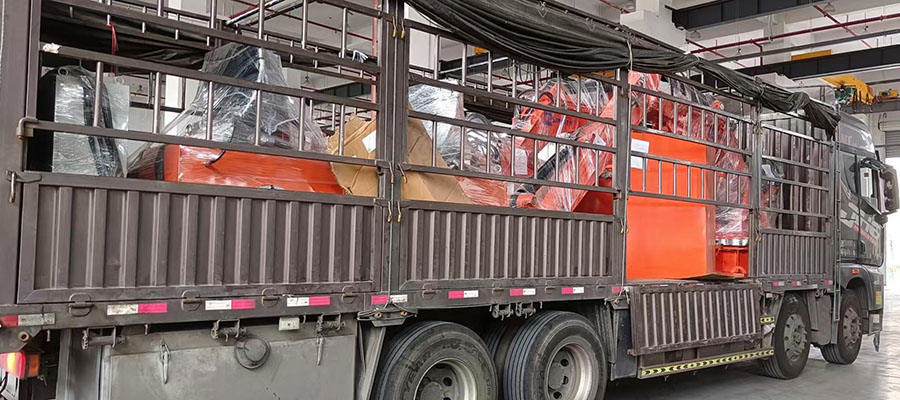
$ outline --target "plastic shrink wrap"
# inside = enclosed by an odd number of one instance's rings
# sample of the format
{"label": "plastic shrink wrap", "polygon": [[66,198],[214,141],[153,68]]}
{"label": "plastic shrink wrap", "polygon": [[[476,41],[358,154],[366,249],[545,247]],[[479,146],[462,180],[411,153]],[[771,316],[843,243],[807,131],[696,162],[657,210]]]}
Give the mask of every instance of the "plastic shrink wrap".
{"label": "plastic shrink wrap", "polygon": [[[668,100],[653,96],[648,96],[647,122],[650,128],[732,147],[740,148],[739,124],[735,120],[726,118],[716,113],[697,107],[690,107],[690,117],[688,117],[689,107]],[[728,243],[745,243],[749,236],[749,213],[747,209],[734,207],[716,206],[716,240]],[[749,204],[749,177],[710,171],[704,171],[708,179],[713,178],[714,184],[715,198],[734,203]],[[710,95],[701,93],[695,88],[678,81],[673,81],[667,91],[664,87],[663,92],[670,92],[675,96],[713,109],[724,110],[724,105]],[[747,172],[748,168],[741,154],[720,148],[714,150],[714,159],[708,161],[713,165],[730,170]],[[662,119],[659,114],[661,100],[663,111]],[[675,119],[676,107],[678,115]]]}
{"label": "plastic shrink wrap", "polygon": [[[327,162],[188,146],[166,145],[152,145],[139,152],[133,161],[133,175],[143,178],[183,182],[335,193],[343,193]],[[240,144],[257,144],[257,96],[261,95],[258,142],[260,146],[299,150],[302,140],[304,151],[326,152],[327,144],[324,134],[311,118],[311,107],[306,107],[302,125],[298,99],[234,86],[213,84],[212,126],[211,137],[213,141]],[[284,76],[280,57],[272,51],[236,44],[227,44],[208,53],[201,70],[205,72],[284,87],[289,86]],[[207,126],[208,84],[201,84],[191,104],[163,129],[166,135],[182,136],[204,139],[208,138]]]}
{"label": "plastic shrink wrap", "polygon": [[[29,168],[60,173],[115,177],[125,176],[125,141],[111,138],[81,135],[59,132],[36,131],[33,144],[29,148]],[[96,74],[77,66],[65,66],[47,72],[39,81],[38,119],[76,125],[94,125],[93,116]],[[129,124],[130,90],[128,86],[115,77],[103,77],[102,82],[98,127],[126,130]]]}
{"label": "plastic shrink wrap", "polygon": [[[509,149],[510,136],[506,134],[427,121],[422,121],[426,131],[434,142],[434,148],[441,159],[450,168],[468,171],[497,174],[504,174],[508,169],[509,160],[508,153],[504,153],[502,149]],[[462,94],[448,89],[424,85],[417,85],[410,88],[409,96],[410,108],[416,111],[448,118],[464,119],[470,122],[491,126],[491,121],[480,113],[465,113]],[[458,177],[459,182],[468,198],[475,204],[498,206],[509,206],[507,187],[503,182],[486,179]],[[465,136],[465,142],[460,141]]]}

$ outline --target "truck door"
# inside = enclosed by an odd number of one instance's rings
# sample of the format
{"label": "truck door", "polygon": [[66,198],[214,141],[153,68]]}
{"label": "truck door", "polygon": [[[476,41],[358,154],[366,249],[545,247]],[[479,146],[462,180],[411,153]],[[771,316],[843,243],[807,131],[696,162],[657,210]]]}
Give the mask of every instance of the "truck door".
{"label": "truck door", "polygon": [[841,201],[840,216],[841,226],[840,237],[842,261],[873,265],[881,265],[884,258],[884,225],[887,214],[896,210],[897,203],[896,174],[892,168],[874,158],[841,151]]}
{"label": "truck door", "polygon": [[840,240],[840,257],[843,262],[856,262],[859,248],[858,244],[860,235],[859,230],[859,200],[858,175],[856,169],[856,155],[842,151],[839,158],[840,180],[840,206],[839,210],[840,228],[839,234]]}

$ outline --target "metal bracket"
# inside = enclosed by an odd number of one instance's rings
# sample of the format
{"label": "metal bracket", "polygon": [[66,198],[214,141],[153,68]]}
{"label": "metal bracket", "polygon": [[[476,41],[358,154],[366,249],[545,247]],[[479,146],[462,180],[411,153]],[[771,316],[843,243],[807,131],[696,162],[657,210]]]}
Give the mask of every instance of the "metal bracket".
{"label": "metal bracket", "polygon": [[356,292],[355,294],[353,286],[346,286],[342,288],[341,301],[345,304],[350,304],[354,303],[359,296]]}
{"label": "metal bracket", "polygon": [[261,296],[261,304],[266,307],[272,307],[276,306],[281,298],[278,292],[275,288],[267,288],[262,291]]}
{"label": "metal bracket", "polygon": [[170,351],[165,341],[163,339],[160,344],[160,355],[161,369],[162,383],[166,384],[168,380],[168,369],[171,356]]}
{"label": "metal bracket", "polygon": [[13,205],[16,201],[16,184],[17,174],[13,171],[6,170],[6,175],[7,179],[10,183],[8,202]]}
{"label": "metal bracket", "polygon": [[536,308],[534,307],[534,303],[516,303],[515,315],[520,317],[524,317],[526,318],[536,313]]}
{"label": "metal bracket", "polygon": [[81,293],[76,293],[69,297],[71,302],[68,306],[68,310],[71,315],[78,317],[87,316],[91,311],[93,306],[90,302],[89,304],[90,298],[88,295]]}
{"label": "metal bracket", "polygon": [[[118,344],[123,343],[126,339],[122,336],[118,336],[118,327],[112,326],[114,327],[108,327],[86,328],[83,330],[82,341],[82,349],[86,351],[89,347],[96,346],[103,346],[107,345],[114,347]],[[110,335],[104,335],[104,330],[110,330]]]}
{"label": "metal bracket", "polygon": [[316,325],[316,334],[324,334],[330,331],[338,331],[346,326],[346,323],[342,321],[341,314],[334,314],[334,320],[328,321],[325,320],[327,314],[323,314],[318,317]]}
{"label": "metal bracket", "polygon": [[493,304],[490,309],[493,318],[498,318],[502,320],[508,317],[511,317],[514,313],[512,306],[512,304],[506,304],[506,308],[501,308],[504,306],[500,304]]}
{"label": "metal bracket", "polygon": [[335,319],[331,321],[325,321],[326,314],[323,314],[318,317],[316,324],[316,343],[317,347],[316,362],[317,366],[321,364],[321,361],[324,344],[324,334],[330,331],[337,331],[343,328],[346,324],[341,319],[341,314],[335,314]]}
{"label": "metal bracket", "polygon": [[195,311],[199,309],[203,302],[199,297],[199,293],[195,290],[188,290],[183,292],[182,297],[181,306],[182,310],[187,312],[191,311]]}
{"label": "metal bracket", "polygon": [[33,128],[28,125],[32,124],[36,124],[40,121],[33,117],[24,117],[19,120],[17,125],[16,132],[17,137],[22,138],[33,137]]}
{"label": "metal bracket", "polygon": [[[245,328],[241,328],[239,319],[235,319],[231,320],[219,320],[215,321],[211,330],[211,335],[212,339],[219,339],[221,334],[226,342],[231,338],[236,339],[247,332]],[[223,326],[230,323],[232,326]]]}

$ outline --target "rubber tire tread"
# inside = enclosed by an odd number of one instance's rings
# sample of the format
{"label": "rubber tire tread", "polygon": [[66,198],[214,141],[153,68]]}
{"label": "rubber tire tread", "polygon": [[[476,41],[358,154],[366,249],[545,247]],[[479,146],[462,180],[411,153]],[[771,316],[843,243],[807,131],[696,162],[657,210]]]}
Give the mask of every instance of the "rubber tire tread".
{"label": "rubber tire tread", "polygon": [[[805,368],[808,358],[810,345],[810,328],[811,324],[807,306],[799,295],[793,294],[787,294],[782,302],[781,308],[776,321],[776,327],[773,333],[773,341],[777,340],[784,342],[782,338],[784,326],[789,315],[786,311],[786,307],[791,307],[798,306],[799,313],[807,329],[807,340],[806,359],[803,363],[803,367],[798,372],[794,371],[785,371],[779,363],[780,356],[783,357],[784,352],[779,352],[777,344],[772,343],[775,350],[775,355],[766,359],[760,361],[764,374],[770,377],[785,380],[793,379],[799,376]],[[792,297],[796,303],[788,302]]]}
{"label": "rubber tire tread", "polygon": [[494,321],[486,330],[482,336],[494,363],[498,378],[502,384],[497,388],[500,400],[504,398],[502,385],[503,376],[503,372],[510,348],[513,339],[523,324],[523,319],[508,319],[501,321]]}
{"label": "rubber tire tread", "polygon": [[855,362],[858,356],[861,346],[861,337],[859,345],[855,350],[848,349],[843,341],[843,336],[841,331],[843,323],[843,319],[847,308],[851,306],[855,306],[858,315],[862,316],[861,309],[857,293],[849,289],[844,295],[841,302],[840,316],[841,320],[838,325],[839,332],[837,336],[838,342],[833,344],[829,344],[821,347],[822,354],[826,361],[833,364],[842,365],[849,365]]}
{"label": "rubber tire tread", "polygon": [[410,350],[417,350],[413,347],[426,340],[430,334],[439,333],[434,330],[452,330],[467,336],[483,358],[481,365],[486,366],[491,370],[486,374],[479,374],[487,384],[488,391],[493,387],[493,392],[478,396],[478,400],[496,400],[498,387],[497,376],[490,354],[480,337],[470,329],[460,324],[442,321],[425,321],[415,323],[405,328],[390,341],[383,351],[376,375],[371,398],[375,400],[411,400],[415,397],[415,393],[404,393],[402,397],[387,393],[389,384],[398,377],[397,368],[407,368],[400,362],[404,357],[408,357]]}
{"label": "rubber tire tread", "polygon": [[597,355],[600,371],[596,394],[593,400],[600,400],[604,398],[609,375],[606,357],[602,342],[590,322],[582,316],[576,313],[559,311],[545,311],[539,313],[522,326],[511,344],[502,379],[502,389],[505,400],[538,400],[530,397],[525,391],[532,378],[524,373],[528,363],[536,355],[532,353],[535,349],[544,327],[556,320],[563,322],[570,320],[581,325],[595,337],[597,347],[593,353]]}

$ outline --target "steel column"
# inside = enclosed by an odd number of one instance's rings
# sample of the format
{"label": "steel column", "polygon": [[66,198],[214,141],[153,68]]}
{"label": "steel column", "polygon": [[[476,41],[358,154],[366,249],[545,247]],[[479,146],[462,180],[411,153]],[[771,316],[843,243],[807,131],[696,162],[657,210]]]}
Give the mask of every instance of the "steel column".
{"label": "steel column", "polygon": [[614,217],[620,222],[619,231],[615,237],[612,255],[612,268],[618,276],[614,275],[624,285],[626,274],[626,253],[628,226],[627,221],[627,201],[630,187],[631,127],[631,101],[632,91],[629,82],[629,70],[624,68],[617,71],[619,86],[616,90],[615,104],[616,118],[616,129],[615,144],[616,150],[614,168],[614,178],[613,187],[620,190],[614,201],[613,210]]}

